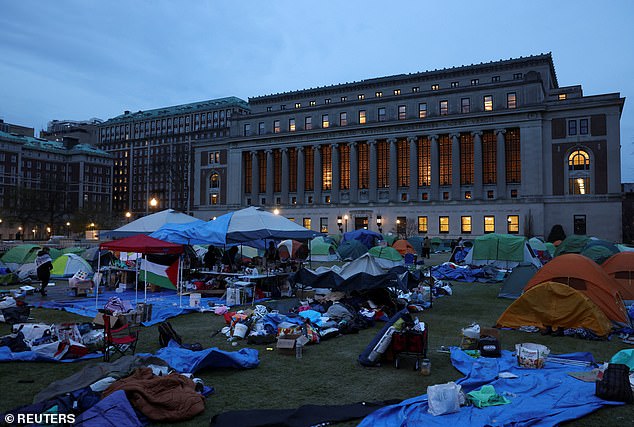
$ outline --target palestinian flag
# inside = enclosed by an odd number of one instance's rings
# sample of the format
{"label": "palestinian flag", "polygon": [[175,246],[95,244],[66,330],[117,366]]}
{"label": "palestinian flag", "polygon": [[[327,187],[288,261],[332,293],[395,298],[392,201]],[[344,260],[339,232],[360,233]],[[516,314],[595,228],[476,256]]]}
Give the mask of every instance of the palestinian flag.
{"label": "palestinian flag", "polygon": [[167,266],[150,262],[145,259],[140,260],[139,280],[165,288],[170,289],[176,289],[178,270],[178,259],[171,265]]}

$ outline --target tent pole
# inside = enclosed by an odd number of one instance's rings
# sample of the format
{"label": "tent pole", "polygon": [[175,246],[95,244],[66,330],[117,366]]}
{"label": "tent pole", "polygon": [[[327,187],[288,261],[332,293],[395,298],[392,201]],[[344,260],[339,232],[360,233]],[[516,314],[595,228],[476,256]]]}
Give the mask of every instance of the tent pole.
{"label": "tent pole", "polygon": [[144,271],[144,278],[145,276],[144,285],[144,301],[147,305],[147,256],[148,255],[144,254],[145,264],[146,262],[146,267]]}
{"label": "tent pole", "polygon": [[179,267],[177,277],[177,287],[179,295],[179,308],[182,308],[182,261],[183,255],[179,256]]}
{"label": "tent pole", "polygon": [[[135,305],[138,305],[138,284],[140,263],[138,262],[136,262],[135,265]],[[137,252],[137,259],[136,261],[138,261],[138,256],[139,254]]]}

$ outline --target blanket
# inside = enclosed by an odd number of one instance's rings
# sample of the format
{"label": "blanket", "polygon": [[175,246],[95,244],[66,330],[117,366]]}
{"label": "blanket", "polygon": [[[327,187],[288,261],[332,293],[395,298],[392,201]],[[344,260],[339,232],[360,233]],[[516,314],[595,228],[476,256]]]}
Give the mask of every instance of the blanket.
{"label": "blanket", "polygon": [[103,396],[107,397],[119,390],[124,390],[128,399],[133,406],[151,420],[161,422],[176,422],[189,419],[203,412],[205,408],[205,397],[195,391],[195,383],[191,379],[179,374],[170,374],[163,376],[155,376],[150,368],[138,368],[133,374],[114,383],[104,391]]}
{"label": "blanket", "polygon": [[[588,383],[575,379],[566,373],[572,369],[569,365],[555,363],[548,361],[543,369],[520,368],[511,352],[503,350],[500,358],[482,358],[474,359],[458,348],[451,348],[451,363],[466,376],[458,381],[464,392],[469,392],[488,384],[493,385],[496,391],[510,400],[511,404],[484,408],[462,407],[459,412],[440,416],[434,416],[428,413],[427,394],[409,399],[398,404],[379,409],[362,421],[359,427],[420,426],[470,426],[479,425],[500,426],[504,425],[525,426],[555,426],[566,421],[580,418],[606,405],[619,405],[623,403],[605,401],[594,395],[595,387],[593,383]],[[497,377],[500,372],[511,372],[519,377],[514,379],[506,379]],[[559,358],[578,358],[578,354],[572,355],[558,355]],[[574,370],[590,370],[591,368],[574,367]]]}

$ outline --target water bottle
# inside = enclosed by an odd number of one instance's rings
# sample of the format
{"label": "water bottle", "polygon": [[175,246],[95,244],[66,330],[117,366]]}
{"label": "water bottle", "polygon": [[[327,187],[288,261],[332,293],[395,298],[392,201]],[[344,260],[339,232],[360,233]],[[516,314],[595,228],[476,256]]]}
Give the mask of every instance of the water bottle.
{"label": "water bottle", "polygon": [[301,359],[302,357],[303,346],[301,344],[297,343],[296,344],[296,359]]}

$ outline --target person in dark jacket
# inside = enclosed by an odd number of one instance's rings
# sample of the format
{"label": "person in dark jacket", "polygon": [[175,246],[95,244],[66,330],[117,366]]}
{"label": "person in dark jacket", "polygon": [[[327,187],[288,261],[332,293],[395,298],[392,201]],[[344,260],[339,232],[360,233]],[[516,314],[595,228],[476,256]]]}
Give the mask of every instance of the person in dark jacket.
{"label": "person in dark jacket", "polygon": [[43,249],[38,252],[37,257],[35,261],[37,270],[37,278],[41,281],[41,285],[40,292],[42,296],[47,296],[46,288],[49,282],[50,278],[50,273],[53,268],[52,263],[52,259],[49,253],[50,251],[48,247],[44,247]]}

